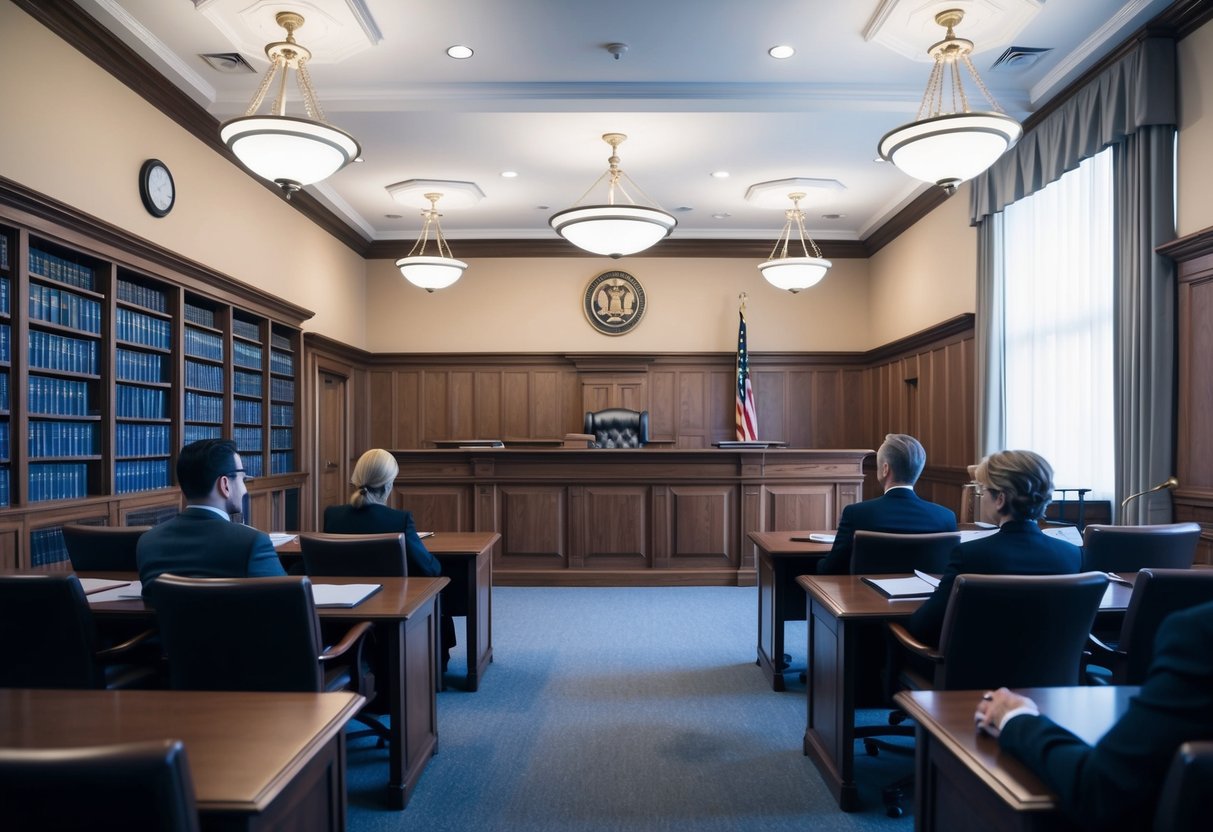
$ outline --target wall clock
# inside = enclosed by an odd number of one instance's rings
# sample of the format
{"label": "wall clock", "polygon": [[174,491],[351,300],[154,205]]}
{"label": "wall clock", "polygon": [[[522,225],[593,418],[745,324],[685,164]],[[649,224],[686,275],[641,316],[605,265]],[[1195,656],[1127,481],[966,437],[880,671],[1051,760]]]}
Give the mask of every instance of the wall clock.
{"label": "wall clock", "polygon": [[608,271],[594,278],[588,283],[583,298],[583,309],[590,324],[598,331],[608,335],[621,335],[635,328],[639,323],[646,308],[645,291],[637,279],[628,273],[620,271]]}
{"label": "wall clock", "polygon": [[175,184],[170,171],[164,163],[156,159],[149,159],[142,164],[139,176],[139,189],[143,204],[148,212],[157,218],[167,216],[175,204]]}

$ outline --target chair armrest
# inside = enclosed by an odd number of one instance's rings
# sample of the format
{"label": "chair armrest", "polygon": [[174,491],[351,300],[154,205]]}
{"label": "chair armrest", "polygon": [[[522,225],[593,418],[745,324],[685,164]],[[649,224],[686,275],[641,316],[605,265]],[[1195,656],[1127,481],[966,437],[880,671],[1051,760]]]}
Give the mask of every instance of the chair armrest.
{"label": "chair armrest", "polygon": [[901,645],[912,653],[920,656],[936,664],[942,663],[944,657],[936,649],[914,638],[902,624],[890,621],[887,625],[890,632]]}
{"label": "chair armrest", "polygon": [[351,627],[337,644],[328,648],[318,657],[321,662],[331,661],[341,657],[360,642],[364,635],[370,631],[372,627],[370,622],[362,621]]}
{"label": "chair armrest", "polygon": [[119,644],[96,651],[95,656],[103,662],[108,662],[122,657],[137,647],[148,642],[157,635],[157,630],[153,628],[141,632]]}

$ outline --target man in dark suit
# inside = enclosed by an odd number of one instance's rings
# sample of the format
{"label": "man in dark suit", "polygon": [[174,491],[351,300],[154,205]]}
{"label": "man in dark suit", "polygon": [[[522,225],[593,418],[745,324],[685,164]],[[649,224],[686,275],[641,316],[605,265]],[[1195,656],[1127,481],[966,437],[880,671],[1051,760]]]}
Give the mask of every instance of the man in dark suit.
{"label": "man in dark suit", "polygon": [[991,455],[969,469],[980,493],[982,519],[1000,526],[996,533],[960,544],[954,549],[939,585],[927,600],[909,619],[906,626],[915,637],[927,644],[938,644],[948,602],[956,575],[965,573],[1023,575],[1071,574],[1080,571],[1081,549],[1067,542],[1044,534],[1038,524],[1053,494],[1053,472],[1046,460],[1031,451],[1002,451]]}
{"label": "man in dark suit", "polygon": [[1177,749],[1185,741],[1213,740],[1213,603],[1208,603],[1169,615],[1160,628],[1155,643],[1155,655],[1144,683],[1119,721],[1093,747],[1039,713],[1033,701],[1003,688],[984,695],[975,715],[978,728],[998,738],[1000,747],[1021,760],[1058,794],[1064,812],[1083,828],[1110,830],[1148,830],[1166,771]]}
{"label": "man in dark suit", "polygon": [[234,441],[212,439],[190,443],[181,449],[176,466],[178,481],[187,503],[186,509],[173,518],[151,529],[141,536],[137,545],[137,561],[145,599],[151,599],[150,586],[157,576],[167,573],[188,577],[256,577],[281,576],[285,574],[269,537],[263,532],[231,521],[230,514],[241,511],[247,481]]}
{"label": "man in dark suit", "polygon": [[920,498],[914,493],[914,486],[925,465],[926,455],[922,446],[914,437],[903,434],[888,434],[878,450],[876,460],[876,476],[884,491],[883,496],[847,506],[842,511],[831,552],[818,563],[818,574],[849,574],[854,534],[858,530],[905,534],[947,532],[956,531],[957,525],[955,513],[947,508]]}

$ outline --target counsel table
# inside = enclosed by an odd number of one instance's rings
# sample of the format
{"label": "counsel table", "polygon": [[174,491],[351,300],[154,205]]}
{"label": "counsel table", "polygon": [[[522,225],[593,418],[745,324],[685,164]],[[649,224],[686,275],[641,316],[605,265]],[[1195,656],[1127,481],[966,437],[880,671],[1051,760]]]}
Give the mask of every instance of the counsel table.
{"label": "counsel table", "polygon": [[806,619],[806,595],[793,580],[800,575],[815,573],[817,563],[830,552],[832,544],[807,541],[810,531],[751,532],[747,536],[756,545],[758,553],[758,627],[757,662],[775,691],[783,691],[785,686],[780,666],[784,652],[784,622],[790,620],[797,621]]}
{"label": "counsel table", "polygon": [[[320,608],[318,612],[322,620],[370,621],[388,635],[389,675],[385,691],[389,704],[389,802],[395,808],[404,809],[428,760],[437,750],[436,684],[437,680],[435,645],[438,632],[436,602],[439,592],[449,581],[444,577],[434,578],[374,578],[383,588],[353,608]],[[144,619],[155,614],[138,598],[91,603],[94,614],[101,617]],[[372,582],[366,578],[325,577],[320,583],[343,584]],[[114,577],[115,573],[81,573],[81,577]]]}
{"label": "counsel table", "polygon": [[[921,604],[921,600],[889,600],[861,581],[861,576],[802,575],[795,580],[808,594],[809,609],[808,622],[807,724],[803,744],[805,755],[810,756],[843,812],[858,809],[857,789],[854,778],[854,726],[857,692],[856,677],[860,669],[860,658],[856,647],[865,630],[881,627],[886,621],[908,618]],[[1126,610],[1132,587],[1110,582],[1099,610],[1105,613]],[[877,657],[864,657],[884,664],[884,653]],[[1134,573],[1122,576],[1131,581],[1137,577]]]}
{"label": "counsel table", "polygon": [[[365,700],[354,693],[268,693],[161,691],[84,691],[0,689],[0,746],[14,748],[64,748],[176,738],[185,743],[203,830],[346,829],[345,757],[343,727]],[[105,818],[98,818],[98,828],[105,826]]]}
{"label": "counsel table", "polygon": [[[916,778],[918,802],[915,812],[915,829],[919,832],[967,828],[979,817],[984,830],[1055,830],[1075,828],[1061,815],[1055,794],[1019,761],[1000,751],[997,740],[975,730],[973,714],[983,691],[899,692],[894,699],[917,722]],[[1018,690],[1034,700],[1042,713],[1090,743],[1096,742],[1128,708],[1130,698],[1138,692],[1138,687],[1087,686]]]}
{"label": "counsel table", "polygon": [[[437,532],[423,541],[427,548],[441,563],[443,576],[450,578],[450,587],[443,592],[443,612],[455,616],[466,616],[467,662],[466,690],[476,691],[480,680],[492,659],[492,548],[501,539],[497,532]],[[278,554],[286,561],[299,557],[300,547],[297,539],[277,547]]]}

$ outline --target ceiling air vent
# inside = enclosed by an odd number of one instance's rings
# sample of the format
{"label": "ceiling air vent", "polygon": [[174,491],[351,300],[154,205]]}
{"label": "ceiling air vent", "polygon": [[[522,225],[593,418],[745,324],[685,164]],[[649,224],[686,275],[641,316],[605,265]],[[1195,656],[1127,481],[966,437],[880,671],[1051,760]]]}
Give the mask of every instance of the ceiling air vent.
{"label": "ceiling air vent", "polygon": [[231,53],[217,53],[203,54],[199,56],[218,72],[230,74],[255,73],[255,70],[241,54],[233,52]]}
{"label": "ceiling air vent", "polygon": [[1050,48],[1042,48],[1011,46],[1003,52],[991,66],[991,71],[1009,72],[1022,70],[1031,67],[1042,57],[1053,50]]}

